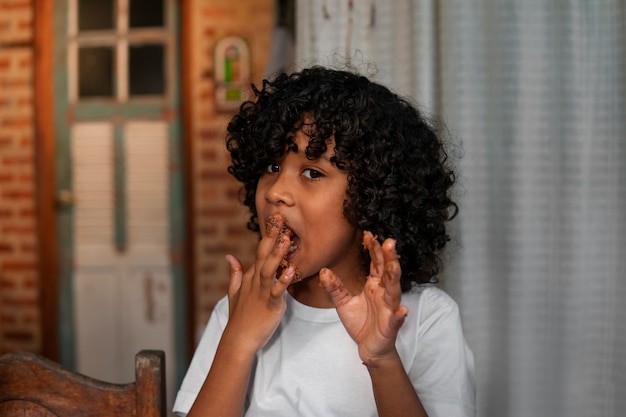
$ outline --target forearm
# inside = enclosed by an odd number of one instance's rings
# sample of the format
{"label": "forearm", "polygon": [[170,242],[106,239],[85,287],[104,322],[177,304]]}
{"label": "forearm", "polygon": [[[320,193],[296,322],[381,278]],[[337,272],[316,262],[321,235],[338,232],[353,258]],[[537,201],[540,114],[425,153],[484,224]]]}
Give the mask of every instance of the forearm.
{"label": "forearm", "polygon": [[197,397],[187,417],[211,416],[230,417],[242,417],[245,398],[255,354],[253,350],[245,349],[225,332],[217,349],[216,354],[209,372]]}
{"label": "forearm", "polygon": [[428,417],[417,394],[402,364],[396,351],[393,356],[384,360],[369,364],[367,366],[372,382],[373,390],[379,417]]}

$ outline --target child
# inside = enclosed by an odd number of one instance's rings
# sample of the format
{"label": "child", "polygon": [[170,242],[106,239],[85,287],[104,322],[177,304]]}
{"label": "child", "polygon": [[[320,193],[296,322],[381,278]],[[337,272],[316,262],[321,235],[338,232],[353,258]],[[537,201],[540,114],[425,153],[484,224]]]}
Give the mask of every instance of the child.
{"label": "child", "polygon": [[228,295],[216,305],[176,399],[174,412],[191,416],[445,416],[474,416],[473,357],[464,340],[457,304],[434,284],[440,265],[439,255],[448,240],[445,224],[457,211],[449,195],[455,176],[446,166],[446,156],[440,139],[415,108],[384,87],[350,72],[315,67],[264,82],[261,90],[254,88],[256,100],[244,103],[228,125],[227,146],[233,162],[228,171],[244,184],[244,203],[252,211],[248,227],[261,235],[254,264],[245,269],[234,256],[226,256],[231,268]]}

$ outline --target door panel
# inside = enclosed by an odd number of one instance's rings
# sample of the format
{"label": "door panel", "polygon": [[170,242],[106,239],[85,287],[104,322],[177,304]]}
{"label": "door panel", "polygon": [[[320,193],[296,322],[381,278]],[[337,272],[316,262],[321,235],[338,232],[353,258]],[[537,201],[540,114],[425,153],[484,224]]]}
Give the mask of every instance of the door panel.
{"label": "door panel", "polygon": [[[135,0],[119,0],[107,3],[114,17],[105,28],[83,30],[93,26],[80,21],[80,7],[87,8],[99,2],[76,0],[60,0],[55,3],[55,113],[57,190],[63,197],[64,203],[58,212],[59,280],[60,359],[66,366],[96,378],[122,383],[133,379],[134,356],[140,349],[160,349],[166,352],[168,398],[170,402],[185,370],[187,349],[185,283],[182,263],[185,200],[182,185],[181,137],[178,106],[177,1],[143,2],[149,6],[162,5],[164,18],[153,19],[157,26],[129,27],[129,10],[136,10]],[[136,76],[133,61],[145,59],[151,59],[151,67],[162,64],[152,75],[144,66],[145,79]]]}
{"label": "door panel", "polygon": [[[122,383],[133,380],[134,354],[145,348],[165,350],[167,357],[174,357],[172,324],[172,276],[168,267],[168,127],[166,122],[159,121],[151,122],[127,122],[122,129],[122,140],[116,141],[114,133],[117,129],[109,122],[85,122],[72,124],[71,137],[74,207],[74,313],[76,317],[76,350],[78,371],[109,381]],[[167,361],[169,374],[173,372],[173,361]],[[121,188],[127,196],[121,201],[115,197],[121,194]],[[114,213],[127,212],[121,221]],[[119,237],[119,229],[124,229],[123,238]],[[121,203],[124,207],[116,209]]]}

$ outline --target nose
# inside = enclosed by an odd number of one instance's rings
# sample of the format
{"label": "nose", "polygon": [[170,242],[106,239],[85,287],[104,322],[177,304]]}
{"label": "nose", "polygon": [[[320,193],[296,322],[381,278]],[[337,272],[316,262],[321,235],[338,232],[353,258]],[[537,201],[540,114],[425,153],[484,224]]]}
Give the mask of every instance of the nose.
{"label": "nose", "polygon": [[291,206],[294,204],[293,184],[291,184],[287,176],[283,171],[272,175],[272,180],[268,185],[265,191],[265,199],[269,204]]}

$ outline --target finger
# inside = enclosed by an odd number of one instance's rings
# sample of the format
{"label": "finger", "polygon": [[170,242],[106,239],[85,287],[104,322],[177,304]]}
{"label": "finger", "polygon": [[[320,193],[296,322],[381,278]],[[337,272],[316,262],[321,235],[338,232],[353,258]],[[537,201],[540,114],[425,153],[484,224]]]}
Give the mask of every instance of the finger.
{"label": "finger", "polygon": [[228,294],[229,298],[236,294],[240,289],[243,277],[243,268],[239,260],[235,257],[229,254],[230,255],[226,255],[226,259],[229,264],[230,268],[230,273],[228,290]]}
{"label": "finger", "polygon": [[263,236],[258,245],[256,251],[256,262],[258,265],[262,264],[269,255],[276,244],[278,240],[278,235],[274,235],[270,236],[268,235]]}
{"label": "finger", "polygon": [[396,332],[403,324],[407,316],[409,311],[406,306],[402,305],[395,309],[390,321],[390,327]]}
{"label": "finger", "polygon": [[383,273],[384,259],[381,246],[376,237],[369,231],[365,231],[363,238],[363,245],[369,252],[371,260],[370,265],[370,277],[377,278],[381,278]]}
{"label": "finger", "polygon": [[280,234],[277,238],[273,249],[262,264],[260,271],[261,285],[264,286],[268,286],[273,285],[278,267],[288,250],[291,242],[290,237],[284,234]]}
{"label": "finger", "polygon": [[345,287],[337,275],[331,270],[327,268],[323,268],[319,273],[320,283],[330,296],[335,306],[339,307],[349,302],[353,296]]}
{"label": "finger", "polygon": [[265,232],[257,247],[256,256],[256,268],[259,270],[264,263],[283,234],[281,234],[284,224],[284,219],[280,216],[272,216],[265,225]]}
{"label": "finger", "polygon": [[267,221],[265,225],[266,228],[265,233],[267,237],[273,238],[277,237],[283,228],[284,224],[284,218],[280,215],[272,215]]}
{"label": "finger", "polygon": [[292,282],[295,276],[296,269],[294,265],[289,265],[281,274],[273,285],[271,289],[270,294],[273,300],[280,300],[289,286]]}
{"label": "finger", "polygon": [[384,267],[383,276],[380,285],[384,287],[385,291],[385,300],[388,305],[395,307],[399,305],[401,296],[401,268],[395,246],[395,240],[391,239],[386,239],[383,243],[382,250],[384,261]]}

